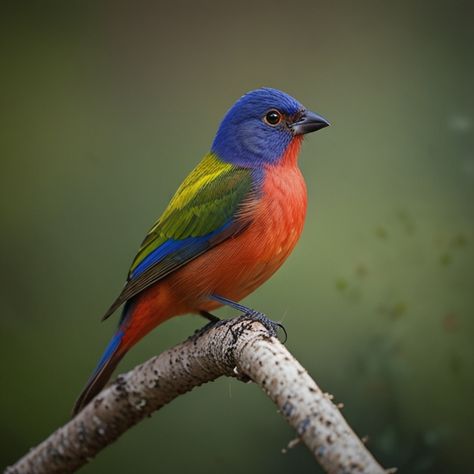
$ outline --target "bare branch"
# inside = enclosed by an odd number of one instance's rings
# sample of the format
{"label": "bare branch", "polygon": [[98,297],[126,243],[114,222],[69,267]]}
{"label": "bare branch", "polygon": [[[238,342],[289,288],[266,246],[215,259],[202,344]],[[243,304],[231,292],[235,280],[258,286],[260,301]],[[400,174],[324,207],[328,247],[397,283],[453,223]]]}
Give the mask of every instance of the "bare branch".
{"label": "bare branch", "polygon": [[265,328],[258,322],[242,317],[224,321],[118,377],[114,383],[104,390],[78,415],[6,470],[6,474],[49,474],[74,472],[131,427],[178,396],[223,375],[254,380],[278,406],[280,411],[327,473],[366,473],[375,474],[385,472],[344,420],[339,410],[319,388],[305,370],[276,338],[270,336]]}

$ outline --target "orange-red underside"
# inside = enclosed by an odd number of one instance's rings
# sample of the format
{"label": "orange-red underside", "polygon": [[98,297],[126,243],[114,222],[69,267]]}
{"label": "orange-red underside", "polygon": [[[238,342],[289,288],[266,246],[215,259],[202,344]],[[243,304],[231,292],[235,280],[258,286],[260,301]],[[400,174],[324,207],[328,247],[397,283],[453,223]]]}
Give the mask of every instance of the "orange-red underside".
{"label": "orange-red underside", "polygon": [[262,194],[258,202],[251,203],[246,210],[252,217],[252,223],[246,230],[234,238],[228,239],[190,262],[169,276],[145,290],[136,297],[122,328],[124,334],[119,351],[122,355],[148,332],[164,321],[174,316],[202,311],[211,311],[221,305],[206,296],[215,293],[235,301],[241,300],[253,291],[270,277],[286,259],[293,249],[302,232],[306,211],[306,187],[296,161],[302,141],[302,137],[295,137],[278,165],[266,166]]}

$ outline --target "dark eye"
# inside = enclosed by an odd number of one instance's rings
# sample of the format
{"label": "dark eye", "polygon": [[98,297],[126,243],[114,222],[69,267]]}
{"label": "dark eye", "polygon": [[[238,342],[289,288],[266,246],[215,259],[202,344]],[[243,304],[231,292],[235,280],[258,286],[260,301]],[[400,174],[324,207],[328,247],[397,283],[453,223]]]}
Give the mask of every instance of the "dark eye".
{"label": "dark eye", "polygon": [[268,111],[264,118],[264,121],[270,125],[273,126],[277,125],[281,122],[282,118],[282,114],[277,110],[271,110],[269,111]]}

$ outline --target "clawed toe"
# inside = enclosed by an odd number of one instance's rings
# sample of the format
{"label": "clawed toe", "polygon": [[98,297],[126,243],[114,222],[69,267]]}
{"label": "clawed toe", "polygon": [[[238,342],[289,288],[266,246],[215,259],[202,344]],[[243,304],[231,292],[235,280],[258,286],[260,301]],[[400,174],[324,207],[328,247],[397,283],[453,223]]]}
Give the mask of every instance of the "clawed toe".
{"label": "clawed toe", "polygon": [[278,329],[281,329],[285,335],[283,343],[287,342],[287,332],[284,326],[280,323],[270,320],[265,314],[247,307],[229,299],[222,296],[215,294],[211,294],[210,298],[224,305],[228,306],[237,310],[243,313],[243,317],[249,319],[255,320],[260,322],[269,332],[272,336],[277,337]]}
{"label": "clawed toe", "polygon": [[254,320],[259,322],[269,331],[272,336],[277,337],[278,335],[278,329],[282,330],[284,334],[284,340],[282,341],[283,345],[287,340],[287,332],[284,326],[280,323],[274,321],[270,319],[263,313],[253,310],[249,312],[245,313],[243,317]]}

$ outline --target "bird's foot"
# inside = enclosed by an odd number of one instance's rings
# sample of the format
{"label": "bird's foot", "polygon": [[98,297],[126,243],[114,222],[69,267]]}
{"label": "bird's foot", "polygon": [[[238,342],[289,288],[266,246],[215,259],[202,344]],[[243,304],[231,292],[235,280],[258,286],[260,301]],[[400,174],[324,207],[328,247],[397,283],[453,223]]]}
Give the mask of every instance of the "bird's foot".
{"label": "bird's foot", "polygon": [[287,332],[285,328],[281,323],[274,321],[270,319],[263,313],[249,308],[250,311],[246,312],[242,315],[242,318],[248,319],[260,322],[269,332],[273,337],[278,337],[278,330],[281,329],[284,334],[284,340],[282,341],[283,345],[287,340],[288,336],[287,337]]}
{"label": "bird's foot", "polygon": [[287,332],[285,328],[282,324],[269,319],[264,313],[255,310],[228,299],[219,295],[212,294],[211,298],[218,302],[222,304],[233,308],[243,313],[242,317],[248,319],[254,320],[260,322],[269,332],[272,336],[277,337],[278,333],[278,328],[282,330],[284,334],[284,338],[283,343],[287,342]]}

